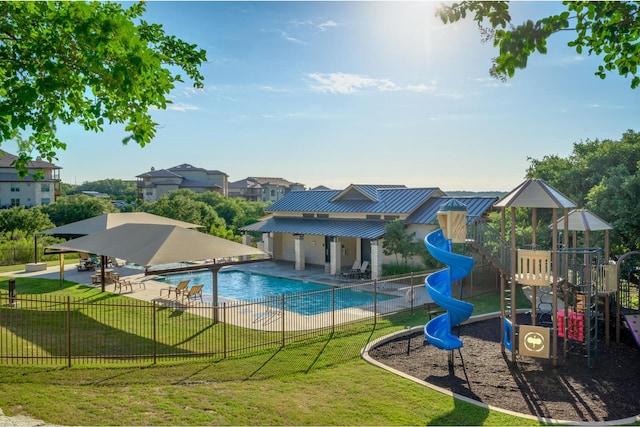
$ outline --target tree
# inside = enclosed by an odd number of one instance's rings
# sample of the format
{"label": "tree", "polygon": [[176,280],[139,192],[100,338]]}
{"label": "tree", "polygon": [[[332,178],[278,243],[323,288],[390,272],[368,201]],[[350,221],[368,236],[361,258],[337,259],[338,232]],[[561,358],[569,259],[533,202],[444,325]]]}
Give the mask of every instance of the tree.
{"label": "tree", "polygon": [[47,214],[43,213],[39,207],[35,207],[28,209],[21,207],[13,207],[9,209],[0,210],[0,231],[11,233],[12,240],[15,233],[21,231],[31,235],[39,231],[56,226],[51,221]]}
{"label": "tree", "polygon": [[109,200],[85,195],[74,195],[61,198],[55,202],[41,207],[42,211],[47,214],[53,223],[58,226],[82,220],[107,213],[115,212],[116,210]]}
{"label": "tree", "polygon": [[176,69],[183,70],[196,87],[203,87],[203,77],[197,68],[206,60],[206,52],[173,36],[165,34],[161,25],[148,23],[141,18],[145,10],[144,3],[135,4],[125,9],[121,3],[103,2],[0,2],[0,119],[0,143],[13,139],[19,143],[18,159],[15,166],[23,177],[27,174],[26,164],[32,159],[32,150],[51,162],[59,151],[67,147],[56,135],[57,125],[78,123],[89,131],[102,131],[105,123],[125,124],[125,131],[130,134],[123,139],[124,144],[132,140],[142,146],[152,141],[157,125],[150,116],[150,109],[166,109],[168,95],[176,83],[184,81]]}
{"label": "tree", "polygon": [[156,202],[144,204],[140,208],[142,211],[182,221],[193,223],[203,226],[207,232],[221,227],[226,230],[226,224],[224,220],[218,216],[214,208],[197,199],[197,194],[190,190],[176,190],[162,196]]}
{"label": "tree", "polygon": [[547,54],[547,40],[551,36],[562,31],[574,31],[577,37],[568,43],[579,55],[585,51],[589,54],[602,55],[603,64],[599,65],[595,75],[602,79],[606,78],[608,72],[617,71],[619,75],[626,77],[632,76],[630,88],[636,88],[640,83],[640,78],[637,74],[640,57],[640,47],[638,40],[640,33],[639,2],[629,2],[607,1],[600,2],[578,1],[567,1],[562,3],[567,9],[559,14],[546,17],[535,22],[530,20],[518,25],[512,25],[508,2],[476,1],[464,1],[448,6],[443,6],[435,13],[446,23],[455,22],[465,18],[467,14],[474,14],[473,18],[478,24],[485,41],[493,41],[494,47],[499,47],[499,55],[494,59],[490,74],[503,80],[514,75],[516,69],[526,69],[528,58],[535,52]]}
{"label": "tree", "polygon": [[408,265],[408,258],[416,253],[416,246],[413,241],[416,233],[408,233],[402,223],[397,219],[390,222],[385,225],[385,231],[383,243],[383,253],[388,256],[395,255],[397,264],[399,264],[398,254],[400,256],[404,265]]}
{"label": "tree", "polygon": [[[572,153],[565,159],[555,156],[546,156],[541,159],[530,159],[530,166],[527,171],[527,176],[531,178],[541,178],[577,203],[579,207],[585,207],[612,225],[615,229],[611,234],[611,252],[621,254],[629,250],[640,250],[640,213],[637,208],[640,203],[640,134],[630,130],[623,134],[621,140],[590,140],[574,144]],[[597,240],[603,237],[595,232],[590,244],[595,245],[602,244]],[[550,223],[548,217],[546,223]]]}
{"label": "tree", "polygon": [[130,203],[135,201],[137,194],[137,187],[135,183],[130,181],[126,181],[119,179],[105,179],[91,182],[84,182],[76,188],[77,192],[88,191],[95,191],[109,195],[113,199],[119,199]]}

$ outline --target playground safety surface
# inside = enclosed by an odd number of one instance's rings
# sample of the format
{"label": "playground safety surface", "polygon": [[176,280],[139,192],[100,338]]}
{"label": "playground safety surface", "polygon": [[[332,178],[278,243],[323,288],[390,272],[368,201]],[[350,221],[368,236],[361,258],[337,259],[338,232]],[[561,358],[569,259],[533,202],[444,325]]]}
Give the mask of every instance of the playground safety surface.
{"label": "playground safety surface", "polygon": [[[463,345],[459,352],[454,350],[454,373],[450,374],[448,364],[448,353],[424,342],[422,331],[400,337],[370,349],[369,356],[375,360],[410,376],[488,405],[524,414],[561,420],[587,423],[619,420],[640,415],[640,351],[627,329],[622,330],[620,343],[615,343],[615,333],[608,347],[602,342],[598,343],[597,361],[592,360],[591,369],[587,369],[587,361],[584,352],[560,357],[558,365],[554,367],[551,360],[518,357],[516,362],[511,362],[511,352],[501,353],[499,320],[495,318],[462,326],[460,333]],[[524,314],[519,316],[518,323],[531,324],[530,315]],[[558,344],[558,353],[562,356],[562,344]]]}

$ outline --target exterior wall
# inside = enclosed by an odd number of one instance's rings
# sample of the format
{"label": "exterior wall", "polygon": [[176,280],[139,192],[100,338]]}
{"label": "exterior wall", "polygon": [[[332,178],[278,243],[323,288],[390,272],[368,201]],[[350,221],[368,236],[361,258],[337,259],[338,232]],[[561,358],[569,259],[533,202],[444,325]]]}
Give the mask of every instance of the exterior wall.
{"label": "exterior wall", "polygon": [[194,169],[181,168],[174,172],[186,179],[202,182],[208,182],[208,177],[206,171],[202,170]]}
{"label": "exterior wall", "polygon": [[179,187],[176,183],[175,185],[157,185],[156,188],[155,195],[155,199],[154,201],[158,199],[162,196],[169,193],[170,192],[179,189]]}
{"label": "exterior wall", "polygon": [[307,263],[317,265],[324,265],[325,261],[325,252],[324,243],[325,239],[324,236],[314,235],[305,235],[304,239],[305,257]]}
{"label": "exterior wall", "polygon": [[228,182],[228,178],[226,174],[208,174],[208,181],[209,183],[217,185],[221,187],[220,192],[223,196],[229,196]]}
{"label": "exterior wall", "polygon": [[360,252],[359,244],[360,240],[356,238],[340,237],[339,240],[341,244],[341,267],[345,268],[353,266],[356,259],[358,259],[358,255]]}
{"label": "exterior wall", "polygon": [[295,236],[290,234],[280,233],[274,233],[274,239],[273,243],[274,251],[274,259],[279,259],[281,260],[295,262]]}

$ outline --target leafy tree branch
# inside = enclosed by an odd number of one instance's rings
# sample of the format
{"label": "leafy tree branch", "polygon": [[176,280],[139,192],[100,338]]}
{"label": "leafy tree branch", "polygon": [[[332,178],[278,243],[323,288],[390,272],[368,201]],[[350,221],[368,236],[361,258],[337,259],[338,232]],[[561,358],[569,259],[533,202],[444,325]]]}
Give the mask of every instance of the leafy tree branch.
{"label": "leafy tree branch", "polygon": [[616,72],[620,75],[631,79],[631,88],[637,88],[640,84],[640,77],[637,72],[640,55],[640,37],[639,2],[604,1],[600,2],[576,1],[565,1],[561,4],[567,9],[559,14],[543,18],[536,21],[528,20],[515,26],[512,22],[508,2],[465,1],[447,6],[441,6],[436,13],[444,23],[452,23],[466,18],[468,14],[477,22],[484,41],[491,41],[500,53],[494,59],[489,73],[498,79],[505,80],[514,76],[516,69],[525,69],[529,58],[535,51],[541,54],[547,54],[547,41],[552,35],[562,31],[574,31],[577,37],[567,44],[579,54],[586,53],[601,56],[603,64],[598,66],[594,74],[604,80],[610,72]]}
{"label": "leafy tree branch", "polygon": [[183,82],[183,76],[171,70],[181,69],[197,88],[203,87],[204,78],[198,69],[206,59],[206,52],[165,32],[161,25],[149,23],[140,19],[146,9],[143,2],[124,8],[121,3],[93,2],[0,2],[0,125],[0,143],[22,137],[15,167],[23,177],[27,172],[27,166],[34,152],[51,162],[56,156],[57,151],[66,149],[66,144],[56,136],[57,126],[78,123],[88,131],[101,132],[106,124],[124,124],[127,134],[122,143],[133,141],[142,146],[148,144],[154,137],[157,125],[150,116],[150,109],[165,109],[170,101],[166,98],[177,82]]}

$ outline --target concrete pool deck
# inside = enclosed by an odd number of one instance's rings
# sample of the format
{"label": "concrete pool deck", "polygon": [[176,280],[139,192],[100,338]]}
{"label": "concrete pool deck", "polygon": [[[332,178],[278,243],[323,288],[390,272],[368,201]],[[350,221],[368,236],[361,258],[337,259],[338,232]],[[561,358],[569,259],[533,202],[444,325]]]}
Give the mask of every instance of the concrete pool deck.
{"label": "concrete pool deck", "polygon": [[[303,315],[288,311],[282,317],[282,312],[261,304],[244,304],[234,308],[227,308],[227,322],[240,326],[269,331],[278,331],[284,329],[288,331],[305,330],[326,327],[336,324],[352,322],[372,316],[373,304],[336,310],[335,314],[329,312],[312,315]],[[367,284],[373,292],[373,282],[369,280],[350,281],[342,280],[337,276],[325,273],[323,267],[310,265],[304,270],[294,270],[294,263],[268,261],[224,267],[225,270],[238,270],[340,287],[357,284]],[[164,307],[170,307],[200,315],[213,318],[213,310],[203,310],[199,304],[186,305],[173,298],[168,298],[166,292],[161,297],[160,290],[169,286],[165,283],[153,280],[153,275],[145,276],[141,270],[123,267],[113,269],[120,277],[133,283],[131,291],[128,287],[121,294],[131,298],[156,303]],[[378,287],[378,291],[396,297],[377,305],[378,313],[387,313],[411,308],[411,302],[407,297],[407,287],[391,286],[382,282]],[[96,272],[88,271],[77,271],[75,263],[65,265],[64,279],[96,288],[101,285],[92,284],[91,276]],[[31,272],[19,271],[2,274],[11,277],[34,277],[56,280],[60,278],[59,266],[54,266],[42,271]],[[417,308],[429,301],[423,286],[416,286],[412,305]],[[106,284],[105,291],[117,293],[114,284]],[[220,298],[220,303],[231,300]]]}

